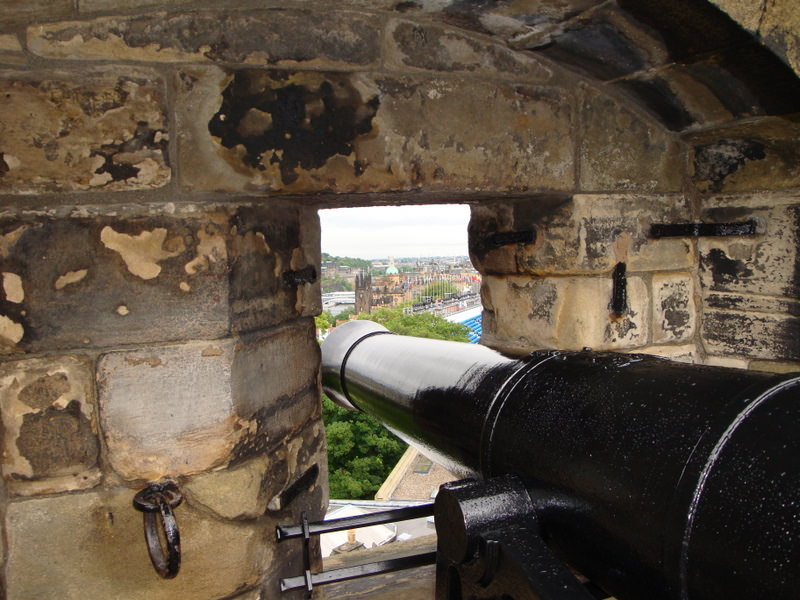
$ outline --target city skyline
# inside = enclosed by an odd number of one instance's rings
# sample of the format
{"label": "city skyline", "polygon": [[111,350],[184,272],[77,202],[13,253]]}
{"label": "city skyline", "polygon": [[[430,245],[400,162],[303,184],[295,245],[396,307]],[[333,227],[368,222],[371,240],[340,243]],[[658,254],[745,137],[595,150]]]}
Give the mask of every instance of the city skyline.
{"label": "city skyline", "polygon": [[335,256],[345,256],[370,260],[392,258],[415,258],[439,256],[468,256],[467,231],[470,210],[467,205],[417,205],[413,206],[379,206],[320,210],[322,237],[321,245],[322,251]]}

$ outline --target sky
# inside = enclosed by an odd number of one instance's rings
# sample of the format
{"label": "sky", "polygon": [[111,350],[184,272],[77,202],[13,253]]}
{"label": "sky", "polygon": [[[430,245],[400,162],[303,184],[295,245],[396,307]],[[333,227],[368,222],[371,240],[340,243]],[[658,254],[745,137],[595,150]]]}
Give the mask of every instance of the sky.
{"label": "sky", "polygon": [[450,256],[467,255],[467,227],[469,219],[469,207],[465,205],[417,205],[413,206],[384,206],[338,209],[328,209],[319,211],[321,223],[321,250],[335,256],[345,256],[368,259],[432,256]]}

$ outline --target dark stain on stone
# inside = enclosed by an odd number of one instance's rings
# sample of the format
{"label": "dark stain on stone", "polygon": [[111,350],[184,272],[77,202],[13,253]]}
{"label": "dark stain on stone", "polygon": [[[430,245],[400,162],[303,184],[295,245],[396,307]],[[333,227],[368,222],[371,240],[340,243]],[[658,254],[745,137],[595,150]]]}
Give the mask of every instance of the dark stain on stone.
{"label": "dark stain on stone", "polygon": [[663,325],[665,329],[671,331],[676,337],[680,338],[690,322],[690,314],[688,309],[689,299],[685,287],[681,290],[677,290],[662,300],[661,305],[661,311],[664,317],[664,321]]}
{"label": "dark stain on stone", "polygon": [[714,248],[701,258],[701,264],[702,268],[711,270],[713,281],[715,286],[727,286],[731,284],[738,284],[742,278],[746,278],[752,276],[753,272],[743,261],[729,258],[722,249]]}
{"label": "dark stain on stone", "polygon": [[631,79],[620,81],[616,83],[642,105],[649,110],[669,129],[673,131],[679,131],[695,124],[695,119],[688,111],[681,101],[666,82],[662,79],[653,77],[644,79]]}
{"label": "dark stain on stone", "polygon": [[620,77],[643,69],[648,66],[647,56],[623,33],[610,22],[584,21],[566,28],[564,32],[554,37],[551,43],[536,50],[540,53],[555,61],[574,67],[591,76],[604,80]]}
{"label": "dark stain on stone", "polygon": [[[793,215],[794,231],[794,247],[796,250],[794,260],[793,271],[790,290],[789,290],[791,299],[800,298],[800,206],[794,205],[787,210]],[[794,308],[800,308],[800,305],[794,305]]]}
{"label": "dark stain on stone", "polygon": [[251,168],[265,170],[264,158],[279,165],[282,182],[289,185],[298,179],[297,167],[307,170],[322,167],[328,159],[336,155],[349,156],[353,150],[352,144],[358,137],[371,131],[373,118],[378,110],[379,100],[377,96],[362,104],[359,94],[345,78],[331,76],[316,89],[294,84],[273,88],[270,84],[271,74],[267,75],[262,71],[245,70],[236,72],[233,80],[223,92],[222,106],[208,124],[209,131],[226,149],[241,146],[245,149],[244,163]]}
{"label": "dark stain on stone", "polygon": [[756,140],[746,139],[721,139],[713,143],[698,145],[694,146],[694,180],[702,182],[709,182],[711,191],[718,192],[723,188],[725,178],[735,172],[748,161],[763,160],[766,156],[764,144]]}
{"label": "dark stain on stone", "polygon": [[394,5],[393,10],[403,13],[422,8],[422,6],[419,2],[411,1],[404,1],[398,3]]}
{"label": "dark stain on stone", "polygon": [[4,157],[4,153],[0,151],[0,177],[4,176],[5,174],[6,173],[10,171],[10,169],[9,165],[5,162]]}
{"label": "dark stain on stone", "polygon": [[726,353],[748,357],[784,360],[800,360],[800,319],[789,317],[778,320],[771,319],[755,313],[744,313],[709,311],[703,318],[703,338],[723,347]]}
{"label": "dark stain on stone", "polygon": [[98,150],[92,151],[92,156],[102,156],[105,163],[95,170],[96,174],[109,173],[114,181],[120,181],[136,177],[140,169],[134,165],[114,160],[118,154],[136,153],[146,149],[153,150],[158,150],[166,161],[168,157],[167,139],[156,141],[155,137],[161,131],[150,128],[149,123],[144,121],[137,122],[137,127],[132,138],[119,144],[110,144],[104,145]]}
{"label": "dark stain on stone", "polygon": [[[550,282],[546,282],[541,285],[534,286],[532,300],[532,309],[529,314],[529,318],[547,321],[552,321],[554,318],[553,310],[558,297],[556,286]],[[522,289],[515,285],[517,284],[512,284],[518,289]]]}
{"label": "dark stain on stone", "polygon": [[[96,464],[99,448],[97,438],[93,432],[90,421],[81,413],[81,407],[79,401],[73,400],[63,409],[50,407],[41,412],[25,414],[16,444],[22,456],[29,461],[34,473],[33,479],[62,474],[68,469],[90,467]],[[16,478],[27,479],[15,473]]]}
{"label": "dark stain on stone", "polygon": [[67,376],[61,373],[50,375],[46,375],[27,385],[19,393],[18,399],[33,409],[42,410],[46,409],[52,405],[60,396],[70,390],[70,386]]}

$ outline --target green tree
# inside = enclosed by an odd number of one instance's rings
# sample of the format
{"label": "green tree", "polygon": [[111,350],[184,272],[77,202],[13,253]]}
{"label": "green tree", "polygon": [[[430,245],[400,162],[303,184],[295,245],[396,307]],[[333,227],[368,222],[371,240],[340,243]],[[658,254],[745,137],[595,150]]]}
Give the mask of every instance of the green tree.
{"label": "green tree", "polygon": [[316,328],[321,330],[323,333],[329,329],[334,325],[335,321],[332,315],[327,311],[323,311],[319,316],[315,317],[315,324]]}
{"label": "green tree", "polygon": [[323,419],[325,423],[328,448],[330,494],[331,498],[360,499],[371,499],[406,449],[406,445],[370,417],[362,413],[345,409],[338,406],[323,395]]}
{"label": "green tree", "polygon": [[440,316],[425,312],[405,315],[401,309],[380,308],[370,315],[362,314],[358,315],[357,319],[373,320],[383,325],[389,330],[402,335],[465,342],[469,342],[468,333],[469,329],[464,325],[450,322]]}
{"label": "green tree", "polygon": [[[361,412],[343,409],[323,395],[323,418],[327,434],[330,493],[331,498],[352,499],[371,499],[406,449],[406,444],[393,435],[375,420]],[[463,325],[451,323],[439,316],[428,313],[404,314],[401,308],[380,308],[370,315],[361,314],[357,318],[377,321],[397,334],[458,341],[468,341],[467,334],[468,329]]]}
{"label": "green tree", "polygon": [[350,316],[354,314],[355,310],[353,308],[349,308],[342,311],[334,316],[334,322],[341,320],[349,320]]}

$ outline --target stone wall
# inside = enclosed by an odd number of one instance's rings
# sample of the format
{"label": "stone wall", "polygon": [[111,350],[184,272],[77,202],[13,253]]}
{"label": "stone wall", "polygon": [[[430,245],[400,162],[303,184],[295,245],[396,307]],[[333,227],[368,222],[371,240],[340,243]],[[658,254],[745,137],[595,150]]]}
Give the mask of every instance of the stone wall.
{"label": "stone wall", "polygon": [[[468,202],[474,207],[469,239],[473,260],[484,276],[484,343],[514,352],[553,347],[648,351],[680,359],[763,368],[797,368],[797,241],[800,177],[795,109],[796,25],[783,1],[760,6],[756,16],[735,0],[716,2],[727,12],[682,13],[671,0],[669,10],[647,12],[664,2],[364,2],[199,2],[146,0],[133,7],[118,0],[6,1],[0,9],[0,92],[5,110],[0,123],[0,403],[4,447],[2,503],[6,599],[163,598],[197,600],[278,598],[277,578],[300,571],[298,547],[276,548],[273,525],[323,513],[327,492],[324,439],[319,417],[317,370],[320,359],[311,317],[319,312],[319,207],[396,203]],[[186,499],[177,510],[185,557],[177,580],[161,581],[150,566],[132,496],[150,480],[175,479]],[[651,223],[740,221],[754,219],[758,232],[750,237],[652,239]],[[752,61],[737,69],[732,51],[757,40]],[[713,20],[708,40],[681,51],[706,18]],[[533,243],[504,243],[497,233],[536,231]]]}

